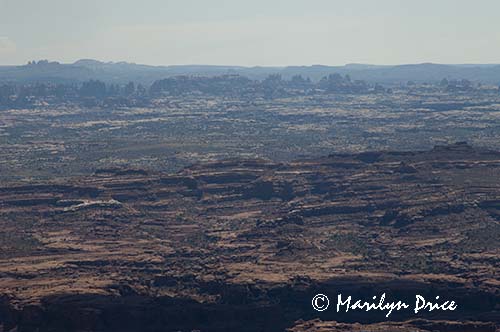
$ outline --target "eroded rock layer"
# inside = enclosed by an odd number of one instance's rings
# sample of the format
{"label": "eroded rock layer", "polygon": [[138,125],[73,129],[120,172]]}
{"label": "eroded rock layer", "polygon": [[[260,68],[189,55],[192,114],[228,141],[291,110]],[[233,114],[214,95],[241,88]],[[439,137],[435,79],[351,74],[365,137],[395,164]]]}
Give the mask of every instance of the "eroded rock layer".
{"label": "eroded rock layer", "polygon": [[[93,175],[44,183],[0,186],[0,326],[6,331],[17,327],[19,331],[285,331],[341,331],[369,329],[404,331],[495,331],[500,320],[500,153],[472,148],[466,144],[456,144],[422,152],[385,152],[337,155],[282,164],[261,160],[231,160],[194,165],[174,175],[127,169],[98,169]],[[423,316],[395,314],[390,324],[382,313],[352,313],[339,315],[332,310],[321,314],[311,308],[311,297],[318,292],[335,295],[340,292],[366,298],[386,292],[393,297],[411,297],[417,294],[453,298],[460,306],[456,312]],[[426,319],[426,323],[401,323],[416,318]]]}

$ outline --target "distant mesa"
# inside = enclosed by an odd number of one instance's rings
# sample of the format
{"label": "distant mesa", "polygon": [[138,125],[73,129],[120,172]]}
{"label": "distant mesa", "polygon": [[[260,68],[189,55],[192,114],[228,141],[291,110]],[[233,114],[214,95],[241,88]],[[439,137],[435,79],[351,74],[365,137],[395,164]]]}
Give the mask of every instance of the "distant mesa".
{"label": "distant mesa", "polygon": [[[131,63],[122,61],[108,62],[92,59],[81,59],[69,64],[62,64],[58,62],[45,60],[32,61],[26,66],[0,66],[0,82],[33,82],[42,79],[52,82],[58,82],[62,80],[82,81],[87,78],[86,73],[74,69],[86,69],[91,71],[89,78],[116,83],[125,83],[129,81],[145,84],[150,84],[156,80],[178,75],[192,75],[213,76],[224,75],[229,73],[241,75],[253,79],[263,79],[272,74],[280,74],[284,78],[288,79],[296,75],[300,75],[316,81],[325,76],[335,73],[342,75],[350,75],[353,80],[364,80],[370,83],[393,84],[405,83],[409,81],[420,82],[438,82],[445,77],[449,79],[463,79],[490,84],[500,84],[500,64],[470,64],[458,65],[429,63],[393,65],[380,65],[351,63],[341,66],[332,66],[317,64],[309,66],[292,66],[272,67],[256,66],[252,67],[219,65],[173,65],[157,66]],[[34,64],[39,65],[59,65],[49,76],[40,77],[38,73],[31,71]],[[72,67],[71,76],[66,72]]]}

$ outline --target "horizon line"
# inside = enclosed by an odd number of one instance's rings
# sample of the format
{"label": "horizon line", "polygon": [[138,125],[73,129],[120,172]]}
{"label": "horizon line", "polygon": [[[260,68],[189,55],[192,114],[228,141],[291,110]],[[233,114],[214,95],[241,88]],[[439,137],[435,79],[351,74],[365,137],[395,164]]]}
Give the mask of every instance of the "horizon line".
{"label": "horizon line", "polygon": [[94,61],[103,64],[123,64],[144,66],[157,67],[180,67],[184,66],[187,67],[191,66],[210,67],[224,67],[247,68],[277,68],[300,67],[336,67],[359,66],[393,67],[411,65],[432,65],[455,66],[495,66],[500,65],[500,63],[478,62],[445,63],[424,61],[425,62],[415,62],[387,64],[365,63],[352,62],[341,64],[320,64],[322,63],[308,64],[280,65],[248,65],[226,64],[191,63],[179,64],[153,64],[124,61],[125,60],[117,61],[106,61],[90,58],[81,58],[72,62],[63,62],[56,60],[43,59],[31,60],[22,64],[0,64],[0,67],[20,67],[28,65],[29,62],[33,61],[37,62],[42,61],[47,61],[50,63],[58,63],[62,65],[74,65],[81,61]]}

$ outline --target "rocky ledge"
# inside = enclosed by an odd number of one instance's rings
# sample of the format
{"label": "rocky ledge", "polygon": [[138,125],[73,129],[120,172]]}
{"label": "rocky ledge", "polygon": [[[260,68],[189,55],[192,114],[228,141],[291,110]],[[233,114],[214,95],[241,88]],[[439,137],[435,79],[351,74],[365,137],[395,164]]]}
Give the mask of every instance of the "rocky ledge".
{"label": "rocky ledge", "polygon": [[[256,331],[459,331],[495,331],[500,321],[500,153],[471,147],[464,143],[418,152],[373,152],[358,154],[338,154],[283,164],[262,160],[230,160],[194,165],[176,174],[122,169],[100,169],[90,176],[0,187],[0,331]],[[318,292],[329,294],[343,293],[366,297],[384,292],[394,297],[412,296],[416,293],[453,298],[459,305],[459,310],[445,315],[394,315],[389,323],[384,315],[375,313],[338,315],[332,311],[321,313],[312,310],[311,297]]]}

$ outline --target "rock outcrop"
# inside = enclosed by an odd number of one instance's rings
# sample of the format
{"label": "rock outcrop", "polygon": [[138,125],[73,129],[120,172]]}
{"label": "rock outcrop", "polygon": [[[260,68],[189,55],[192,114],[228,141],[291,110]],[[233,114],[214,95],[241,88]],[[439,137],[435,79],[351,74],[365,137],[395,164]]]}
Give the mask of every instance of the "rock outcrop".
{"label": "rock outcrop", "polygon": [[[193,165],[176,174],[137,170],[103,169],[88,177],[75,177],[63,184],[13,185],[0,187],[0,291],[0,325],[4,330],[33,331],[284,331],[342,331],[383,330],[406,331],[495,331],[499,324],[500,282],[500,154],[460,144],[421,152],[382,152],[353,155],[344,154],[280,164],[261,160],[232,160]],[[310,307],[310,300],[316,292],[335,293],[339,291],[361,296],[384,292],[405,297],[417,292],[451,297],[460,305],[461,311],[443,316],[433,315],[414,322],[415,317],[394,315],[394,323],[388,323],[383,315],[351,315],[319,314]]]}

